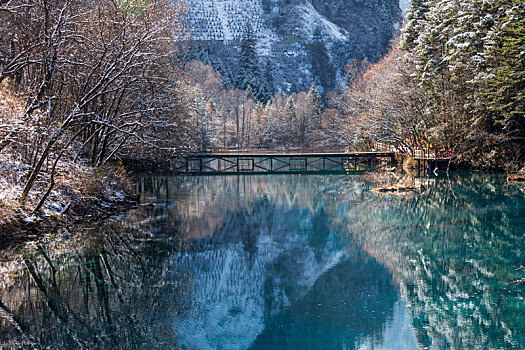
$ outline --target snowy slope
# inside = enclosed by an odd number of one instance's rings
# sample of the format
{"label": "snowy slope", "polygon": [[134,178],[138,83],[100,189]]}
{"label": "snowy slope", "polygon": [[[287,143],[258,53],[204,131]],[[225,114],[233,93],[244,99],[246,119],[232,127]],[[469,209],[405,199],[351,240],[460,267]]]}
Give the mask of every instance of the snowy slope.
{"label": "snowy slope", "polygon": [[[196,42],[194,49],[194,56],[210,64],[228,69],[232,77],[236,76],[240,42],[249,25],[256,38],[261,67],[265,65],[267,60],[271,60],[278,91],[305,90],[314,82],[328,90],[336,86],[333,76],[340,77],[344,66],[352,58],[376,61],[387,51],[389,43],[400,24],[401,13],[399,0],[186,0],[189,6],[188,20],[192,29],[192,37]],[[311,50],[312,44],[320,40],[324,45],[329,59],[322,62],[323,66],[320,71],[314,71],[316,56],[325,57]],[[335,70],[337,74],[326,74]]]}
{"label": "snowy slope", "polygon": [[193,38],[197,40],[224,40],[228,41],[241,38],[247,24],[251,25],[254,32],[258,33],[263,30],[261,0],[246,0],[242,1],[236,0],[188,0],[189,10],[189,19],[190,23],[193,28]]}
{"label": "snowy slope", "polygon": [[409,0],[400,0],[400,7],[402,11],[407,11],[405,10],[409,9],[411,1]]}

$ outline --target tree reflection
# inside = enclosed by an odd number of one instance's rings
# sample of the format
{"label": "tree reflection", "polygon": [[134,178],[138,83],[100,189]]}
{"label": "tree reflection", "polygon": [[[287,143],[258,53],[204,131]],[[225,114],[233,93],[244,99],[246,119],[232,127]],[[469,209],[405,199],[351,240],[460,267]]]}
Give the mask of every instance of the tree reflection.
{"label": "tree reflection", "polygon": [[[89,229],[84,228],[71,240],[65,236],[62,240],[39,244],[25,249],[10,261],[3,264],[4,284],[0,296],[3,317],[1,322],[0,347],[4,348],[104,348],[108,349],[153,348],[163,348],[176,343],[176,337],[169,324],[169,318],[177,309],[177,299],[164,296],[184,294],[184,276],[170,276],[170,259],[181,242],[172,237],[164,237],[160,243],[153,236],[143,235],[147,230],[134,228],[132,223],[138,222],[140,218],[152,214],[137,211],[133,214],[134,218],[115,225],[103,225]],[[6,274],[16,275],[11,281],[7,281]]]}
{"label": "tree reflection", "polygon": [[525,316],[521,286],[507,283],[522,277],[515,269],[523,263],[525,200],[521,187],[507,185],[495,176],[455,174],[452,178],[405,179],[425,182],[426,191],[401,195],[372,194],[373,181],[364,177],[280,175],[272,176],[177,177],[149,176],[136,179],[138,190],[145,205],[130,213],[117,224],[78,229],[72,239],[66,230],[58,238],[23,248],[21,253],[0,263],[0,348],[175,348],[179,346],[257,348],[279,347],[298,348],[355,348],[394,347],[387,338],[402,339],[392,330],[402,326],[404,311],[397,290],[406,302],[418,347],[434,349],[496,348],[525,349]]}
{"label": "tree reflection", "polygon": [[197,349],[228,348],[242,349],[253,348],[311,348],[338,349],[341,343],[355,349],[365,337],[381,343],[385,329],[391,326],[394,306],[400,297],[392,285],[389,272],[357,246],[349,236],[328,225],[327,211],[319,207],[312,210],[283,201],[272,202],[265,196],[246,201],[247,206],[239,211],[227,212],[213,234],[201,239],[188,241],[187,250],[175,261],[175,269],[191,277],[192,287],[183,300],[185,306],[173,324],[184,346]]}
{"label": "tree reflection", "polygon": [[515,269],[522,261],[521,251],[525,241],[524,235],[525,199],[517,186],[507,186],[502,178],[484,175],[456,176],[451,179],[435,179],[428,184],[428,190],[421,195],[411,196],[381,196],[373,199],[371,205],[356,207],[347,214],[354,237],[367,251],[389,268],[400,285],[403,296],[411,306],[412,325],[416,329],[419,345],[433,349],[496,348],[525,349],[525,315],[522,300],[522,287],[507,284],[520,274]]}
{"label": "tree reflection", "polygon": [[[525,348],[525,316],[521,293],[523,286],[511,285],[507,283],[523,277],[514,269],[522,264],[521,250],[525,242],[524,232],[525,202],[522,189],[517,186],[507,185],[502,177],[479,174],[467,175],[455,174],[450,178],[412,178],[401,180],[407,182],[424,182],[426,189],[420,193],[409,193],[401,195],[375,195],[368,190],[374,185],[362,178],[338,176],[227,177],[217,179],[193,178],[190,187],[200,190],[186,192],[181,202],[198,203],[197,198],[209,198],[184,214],[184,220],[195,218],[207,220],[206,212],[221,213],[205,224],[209,231],[201,230],[205,235],[214,235],[228,212],[244,210],[251,214],[253,201],[262,198],[269,198],[275,208],[298,207],[305,208],[315,214],[316,225],[326,218],[331,229],[344,236],[350,234],[362,248],[388,268],[410,306],[412,325],[416,330],[419,346],[433,348]],[[316,238],[308,242],[312,246],[317,245]],[[251,194],[244,196],[231,195],[244,192]]]}

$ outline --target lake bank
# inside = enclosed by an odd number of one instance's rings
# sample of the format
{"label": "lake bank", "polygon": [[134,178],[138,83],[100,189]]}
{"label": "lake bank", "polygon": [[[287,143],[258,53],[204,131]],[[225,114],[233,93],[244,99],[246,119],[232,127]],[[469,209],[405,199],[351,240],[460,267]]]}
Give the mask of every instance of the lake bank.
{"label": "lake bank", "polygon": [[[169,175],[173,166],[169,160],[125,159],[120,163],[107,165],[102,167],[93,167],[80,165],[67,158],[61,161],[60,170],[56,177],[56,185],[42,208],[35,212],[34,209],[48,187],[49,177],[45,172],[40,176],[34,189],[25,202],[20,204],[19,195],[23,190],[24,181],[29,175],[30,166],[11,159],[8,154],[0,155],[3,164],[0,168],[0,246],[29,239],[34,239],[47,232],[52,232],[62,227],[88,220],[94,221],[122,213],[138,204],[138,198],[131,188],[133,174],[146,173]],[[365,177],[370,181],[376,182],[378,186],[420,186],[427,174],[434,178],[437,173],[434,169],[423,169],[419,175],[423,175],[420,180],[413,180],[418,173],[415,161],[396,155],[398,166],[394,168],[380,168]],[[458,169],[453,164],[451,169]],[[522,168],[520,177],[525,172]]]}
{"label": "lake bank", "polygon": [[[23,203],[20,198],[25,182],[29,175],[30,166],[15,160],[7,154],[1,154],[0,164],[0,246],[29,239],[34,239],[44,234],[75,223],[97,220],[122,212],[136,205],[136,196],[132,194],[130,178],[124,169],[118,165],[109,165],[97,168],[79,165],[68,159],[61,161],[60,168],[53,180],[55,184],[46,199],[40,204],[49,186],[50,179],[48,174],[44,173],[37,179],[36,184]],[[34,210],[40,205],[40,209]]]}

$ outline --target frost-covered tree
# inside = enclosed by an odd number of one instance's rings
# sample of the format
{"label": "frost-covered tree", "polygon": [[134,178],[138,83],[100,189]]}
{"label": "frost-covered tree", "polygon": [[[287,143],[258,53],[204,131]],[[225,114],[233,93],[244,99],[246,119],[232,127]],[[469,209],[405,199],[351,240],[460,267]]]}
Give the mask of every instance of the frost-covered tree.
{"label": "frost-covered tree", "polygon": [[497,114],[497,121],[502,124],[505,129],[515,134],[515,131],[522,131],[513,136],[525,135],[525,123],[525,3],[521,1],[513,1],[513,6],[507,10],[497,27],[498,36],[494,38],[494,42],[488,50],[489,61],[490,65],[486,96],[489,100],[489,106],[492,111]]}
{"label": "frost-covered tree", "polygon": [[[178,1],[166,2],[161,0],[107,1],[49,0],[45,1],[25,0],[0,1],[0,83],[6,79],[10,80],[18,97],[27,103],[24,112],[16,118],[16,124],[28,126],[25,131],[5,134],[0,129],[0,145],[6,136],[12,152],[18,152],[30,169],[19,201],[25,202],[35,187],[47,187],[46,192],[36,207],[37,212],[55,187],[55,179],[62,159],[86,159],[94,166],[100,166],[120,156],[146,157],[163,155],[167,157],[178,151],[186,151],[183,140],[186,126],[175,82],[178,75],[176,46],[179,35],[183,36],[182,3]],[[37,186],[44,172],[49,182]],[[1,115],[0,125],[5,125]]]}
{"label": "frost-covered tree", "polygon": [[524,128],[523,119],[523,80],[524,44],[523,1],[483,0],[464,1],[448,0],[414,0],[408,15],[408,21],[402,35],[402,47],[413,59],[414,77],[419,85],[420,92],[432,103],[422,112],[426,122],[428,135],[443,148],[457,148],[463,155],[463,159],[469,159],[477,165],[502,166],[503,154],[509,154],[508,149],[521,149],[523,145]]}
{"label": "frost-covered tree", "polygon": [[296,133],[297,137],[296,144],[304,148],[312,148],[318,139],[321,132],[321,116],[322,112],[321,97],[315,85],[312,85],[308,93],[302,93],[295,95],[297,110],[297,118]]}
{"label": "frost-covered tree", "polygon": [[228,65],[225,65],[223,61],[221,59],[215,58],[210,63],[214,70],[215,70],[221,75],[223,83],[224,83],[225,87],[229,89],[229,88],[233,87],[233,83],[234,79],[233,78],[232,73]]}
{"label": "frost-covered tree", "polygon": [[322,107],[321,96],[319,92],[319,91],[315,85],[312,85],[307,95],[307,102],[312,111],[312,115],[318,118],[321,116],[322,112]]}
{"label": "frost-covered tree", "polygon": [[256,41],[251,26],[248,24],[242,38],[241,47],[241,54],[239,62],[239,69],[236,81],[236,87],[242,90],[251,89],[251,93],[250,96],[255,100],[261,100],[261,76],[259,68],[259,63],[256,50]]}
{"label": "frost-covered tree", "polygon": [[281,134],[281,143],[284,145],[290,145],[296,141],[297,133],[297,113],[296,106],[294,100],[291,95],[287,100],[284,108],[283,115],[283,125],[282,125],[284,133]]}
{"label": "frost-covered tree", "polygon": [[350,66],[346,73],[352,76],[348,79],[353,82],[341,95],[335,95],[329,99],[329,104],[345,116],[345,120],[339,120],[337,114],[332,111],[324,116],[331,119],[322,121],[325,134],[325,142],[331,144],[334,140],[347,143],[351,148],[358,150],[368,150],[372,139],[396,147],[401,153],[413,154],[415,148],[422,144],[436,143],[430,137],[427,126],[433,124],[426,113],[429,106],[428,97],[420,92],[417,80],[413,78],[414,68],[410,59],[406,58],[399,48],[395,45],[390,53],[378,62],[367,66],[366,71],[357,65]]}
{"label": "frost-covered tree", "polygon": [[275,83],[273,75],[271,63],[270,59],[268,59],[265,68],[262,81],[260,88],[260,100],[262,103],[266,103],[270,100],[273,95],[275,91]]}
{"label": "frost-covered tree", "polygon": [[414,49],[417,45],[420,33],[424,32],[426,25],[426,15],[428,11],[429,7],[429,0],[412,0],[411,6],[406,16],[406,24],[403,33],[403,48],[408,49],[406,50]]}

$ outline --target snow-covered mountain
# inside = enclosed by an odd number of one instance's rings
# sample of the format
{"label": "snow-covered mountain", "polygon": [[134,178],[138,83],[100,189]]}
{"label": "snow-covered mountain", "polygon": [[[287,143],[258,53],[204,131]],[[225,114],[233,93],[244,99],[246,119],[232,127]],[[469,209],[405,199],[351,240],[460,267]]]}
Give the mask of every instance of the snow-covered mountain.
{"label": "snow-covered mountain", "polygon": [[351,59],[377,61],[387,50],[390,42],[399,26],[401,19],[400,0],[186,0],[188,7],[188,20],[194,42],[194,49],[191,56],[202,60],[222,72],[226,80],[234,81],[237,73],[240,50],[240,42],[250,26],[254,34],[261,70],[270,60],[277,91],[284,92],[306,90],[313,82],[326,90],[333,89],[341,78],[344,67]]}
{"label": "snow-covered mountain", "polygon": [[400,7],[402,11],[405,11],[409,9],[410,8],[411,0],[400,0]]}

